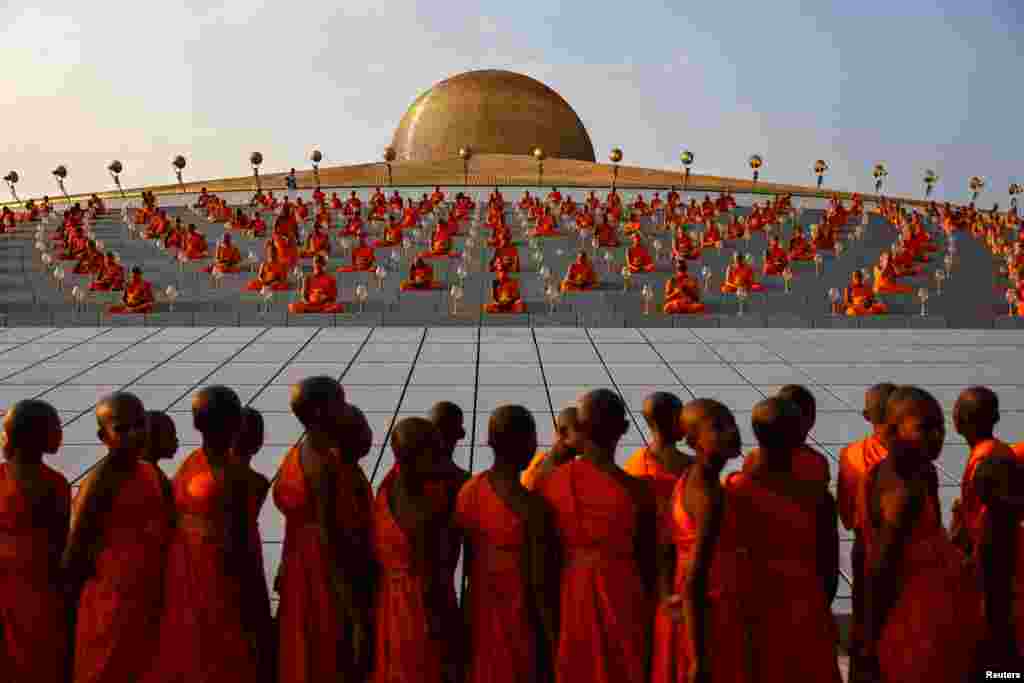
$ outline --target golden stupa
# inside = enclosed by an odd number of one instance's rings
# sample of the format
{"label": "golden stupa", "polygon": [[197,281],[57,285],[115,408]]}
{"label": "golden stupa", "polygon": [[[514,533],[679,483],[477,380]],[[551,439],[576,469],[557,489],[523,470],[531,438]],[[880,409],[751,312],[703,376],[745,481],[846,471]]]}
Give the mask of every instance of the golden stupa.
{"label": "golden stupa", "polygon": [[460,74],[440,82],[418,97],[402,118],[394,135],[392,145],[399,161],[425,162],[454,159],[460,149],[469,148],[473,154],[529,155],[539,146],[548,157],[592,162],[596,160],[592,142],[578,115],[558,93],[542,83],[527,76],[503,70],[478,70]]}

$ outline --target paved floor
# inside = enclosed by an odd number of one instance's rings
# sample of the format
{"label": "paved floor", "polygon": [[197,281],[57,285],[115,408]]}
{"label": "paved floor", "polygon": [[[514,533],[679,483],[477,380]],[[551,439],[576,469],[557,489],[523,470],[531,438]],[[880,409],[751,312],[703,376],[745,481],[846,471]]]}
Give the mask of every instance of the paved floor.
{"label": "paved floor", "polygon": [[[493,456],[485,445],[487,416],[499,403],[522,403],[537,415],[542,445],[551,443],[553,414],[589,387],[614,387],[627,400],[634,424],[620,446],[620,461],[645,442],[647,431],[639,411],[644,396],[657,389],[672,391],[685,400],[703,396],[718,398],[736,412],[746,447],[754,441],[748,424],[753,404],[785,383],[805,383],[817,397],[819,416],[811,438],[830,458],[834,474],[840,448],[868,431],[860,414],[865,388],[879,381],[920,384],[936,394],[949,415],[957,393],[966,386],[978,383],[994,386],[1003,402],[1000,434],[1009,441],[1024,440],[1024,336],[1015,331],[912,330],[793,330],[578,328],[233,328],[12,328],[0,330],[0,408],[23,398],[40,397],[54,404],[64,419],[64,447],[51,463],[77,483],[101,456],[92,410],[98,398],[121,387],[140,396],[149,409],[169,410],[177,425],[183,453],[199,445],[199,436],[191,425],[190,396],[201,386],[220,382],[236,388],[243,401],[265,413],[267,444],[254,460],[254,467],[272,477],[285,451],[303,432],[287,407],[288,385],[303,377],[325,373],[342,379],[351,400],[365,410],[373,429],[375,447],[363,465],[376,482],[393,461],[386,439],[395,418],[424,413],[439,398],[454,400],[467,412],[467,438],[456,455],[461,465],[477,472],[489,467]],[[948,423],[946,449],[939,461],[943,509],[947,519],[966,457],[966,446]],[[284,521],[269,501],[260,518],[268,572],[274,574],[280,557]],[[849,611],[849,582],[843,581],[835,606],[837,612]],[[843,567],[848,577],[850,538],[843,532]]]}

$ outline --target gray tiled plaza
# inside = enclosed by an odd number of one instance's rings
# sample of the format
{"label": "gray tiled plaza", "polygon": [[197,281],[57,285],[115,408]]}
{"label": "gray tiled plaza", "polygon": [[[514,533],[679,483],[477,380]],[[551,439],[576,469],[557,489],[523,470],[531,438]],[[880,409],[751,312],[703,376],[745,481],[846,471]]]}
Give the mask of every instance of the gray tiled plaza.
{"label": "gray tiled plaza", "polygon": [[[998,391],[1002,404],[1001,436],[1010,442],[1024,440],[1024,371],[1019,360],[1024,351],[1024,336],[1012,331],[836,330],[633,328],[247,328],[0,328],[0,405],[35,396],[53,402],[64,420],[64,448],[50,462],[77,483],[101,456],[92,409],[100,396],[121,388],[137,393],[149,408],[168,410],[177,426],[183,454],[200,444],[189,413],[192,394],[202,385],[219,381],[231,385],[244,401],[265,413],[267,443],[254,459],[254,467],[272,477],[285,452],[303,433],[288,407],[290,384],[306,376],[325,373],[342,379],[350,400],[363,408],[374,432],[374,449],[362,466],[377,483],[394,460],[386,441],[396,418],[423,414],[439,399],[453,400],[465,410],[467,438],[455,456],[464,466],[479,472],[493,461],[485,438],[489,412],[502,403],[521,403],[535,412],[542,446],[553,440],[553,415],[586,389],[611,386],[623,395],[634,421],[620,448],[620,463],[649,435],[640,413],[644,396],[656,390],[672,391],[685,400],[705,396],[717,398],[736,412],[746,448],[753,444],[749,421],[752,405],[790,381],[807,385],[817,397],[819,414],[811,439],[829,457],[834,478],[840,450],[869,430],[860,413],[865,389],[877,381],[917,383],[931,390],[947,410],[947,445],[939,461],[943,510],[947,520],[967,455],[966,445],[949,424],[952,404],[962,387],[983,382]],[[284,523],[271,503],[260,514],[269,574],[277,570]],[[844,582],[835,606],[838,611],[848,610],[849,585]]]}

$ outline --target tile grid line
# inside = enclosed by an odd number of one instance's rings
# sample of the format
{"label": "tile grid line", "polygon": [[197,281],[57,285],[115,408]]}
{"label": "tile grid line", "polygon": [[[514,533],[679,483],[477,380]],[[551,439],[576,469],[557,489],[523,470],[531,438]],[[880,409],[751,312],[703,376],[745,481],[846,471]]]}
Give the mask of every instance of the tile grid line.
{"label": "tile grid line", "polygon": [[638,335],[643,339],[659,359],[668,369],[672,375],[688,394],[689,393],[691,398],[696,398],[696,396],[689,386],[684,383],[682,379],[672,366],[667,361],[651,340],[644,334],[643,330],[638,328],[637,331]]}
{"label": "tile grid line", "polygon": [[[477,438],[476,432],[477,417],[478,409],[477,405],[479,393],[482,334],[482,326],[476,326],[475,363],[475,369],[473,393],[472,423],[470,438],[469,469],[471,474],[475,474],[475,454]],[[429,334],[429,327],[426,332]]]}
{"label": "tile grid line", "polygon": [[[9,374],[0,378],[0,383],[3,383],[12,378],[22,373],[35,368],[65,353],[66,351],[91,342],[109,332],[113,328],[107,328],[92,336],[74,343],[70,344],[56,353],[29,364],[15,372]],[[18,346],[23,346],[33,343],[44,336],[58,332],[60,330],[55,330]],[[83,373],[76,373],[60,384],[63,384]],[[114,356],[130,347],[125,347],[127,348],[113,354],[97,364],[99,364]],[[88,371],[89,368],[82,372]]]}
{"label": "tile grid line", "polygon": [[614,379],[595,341],[590,333],[590,328],[584,328],[587,337],[607,375],[609,381],[618,395],[625,405],[627,413],[635,428],[638,432],[645,447],[649,444],[643,430],[633,414],[633,412],[629,407],[625,398],[620,388]]}
{"label": "tile grid line", "polygon": [[393,429],[398,417],[402,403],[407,392],[418,361],[423,349],[429,328],[424,327],[422,331],[418,346],[402,389],[392,416],[392,419],[386,432],[370,480],[372,484],[374,482],[390,438]]}
{"label": "tile grid line", "polygon": [[[159,334],[162,330],[158,330],[152,334],[146,336],[127,347],[116,353],[111,358],[130,349],[138,346],[144,342]],[[87,414],[93,412],[96,404],[94,403],[92,406],[80,412],[73,418],[67,422],[65,426],[74,422],[83,417]],[[70,483],[74,484],[80,481],[95,467],[95,463],[94,463],[73,479]],[[178,352],[179,353],[183,352],[193,345],[200,342],[203,338],[213,332],[211,331],[189,344]],[[65,385],[73,377],[47,390],[51,391]],[[120,385],[119,391],[124,390],[133,385],[132,383]],[[155,368],[160,366],[167,362],[165,359],[164,363],[160,363],[149,370],[145,374],[152,372]],[[109,361],[109,359],[97,363],[97,366]],[[180,396],[179,398],[175,400],[180,400]]]}
{"label": "tile grid line", "polygon": [[551,415],[552,423],[556,431],[556,435],[553,439],[557,437],[557,422],[556,411],[550,393],[550,386],[547,380],[543,359],[541,355],[539,343],[537,339],[535,327],[530,327],[531,335],[537,355],[539,367],[549,407],[549,411]]}

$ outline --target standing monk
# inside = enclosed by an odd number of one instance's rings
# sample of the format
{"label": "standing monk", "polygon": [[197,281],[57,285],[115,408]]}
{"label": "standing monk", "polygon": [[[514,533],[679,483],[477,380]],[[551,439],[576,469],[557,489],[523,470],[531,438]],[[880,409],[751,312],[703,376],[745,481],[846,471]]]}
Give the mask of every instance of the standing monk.
{"label": "standing monk", "polygon": [[161,614],[166,551],[174,523],[174,507],[166,479],[155,465],[140,458],[148,442],[147,416],[141,400],[129,393],[115,393],[101,400],[96,409],[99,439],[108,447],[108,453],[88,475],[75,498],[71,531],[63,562],[78,601],[73,680],[77,683],[93,683],[137,680],[153,665]]}
{"label": "standing monk", "polygon": [[163,460],[171,460],[177,452],[180,446],[174,421],[165,411],[147,411],[146,415],[147,429],[147,441],[146,446],[139,458],[154,465],[170,486],[169,481],[159,466],[159,462]]}
{"label": "standing monk", "polygon": [[[808,445],[806,441],[816,421],[816,402],[811,392],[801,385],[787,385],[778,390],[777,397],[795,403],[801,412],[802,417],[799,424],[797,445],[794,449],[790,462],[793,474],[796,478],[804,481],[815,482],[826,488],[830,480],[830,474],[828,460],[825,455]],[[745,457],[743,469],[751,468],[760,456],[760,450],[755,448]]]}
{"label": "standing monk", "polygon": [[71,500],[70,487],[65,477],[43,463],[42,456],[56,454],[62,443],[61,421],[56,409],[40,400],[26,400],[17,403],[7,411],[3,421],[3,454],[5,462],[0,465],[0,602],[0,664],[7,680],[46,683],[63,683],[67,680],[68,634],[66,605],[60,582],[60,562],[68,532]]}
{"label": "standing monk", "polygon": [[693,461],[691,456],[679,450],[676,444],[686,436],[681,431],[680,416],[684,405],[676,395],[665,392],[655,392],[646,397],[643,404],[643,415],[651,434],[649,445],[639,448],[622,467],[626,473],[651,480],[659,508],[659,517],[666,512],[677,480]]}
{"label": "standing monk", "polygon": [[972,555],[973,545],[972,540],[979,538],[982,509],[974,484],[974,471],[984,459],[992,456],[1015,457],[1012,448],[994,436],[994,429],[1000,418],[998,397],[990,388],[979,386],[964,389],[953,407],[953,422],[956,430],[965,440],[971,449],[962,479],[959,505],[954,505],[954,517],[952,527],[952,538],[965,554]]}
{"label": "standing monk", "polygon": [[449,566],[436,549],[447,547],[454,502],[431,494],[426,483],[436,476],[442,448],[441,436],[428,420],[421,418],[406,418],[398,422],[391,435],[391,447],[399,468],[394,477],[382,483],[374,503],[372,534],[373,553],[383,573],[375,594],[375,665],[371,680],[375,683],[390,683],[394,681],[415,681],[419,683],[441,683],[455,680],[457,649],[449,647],[449,640],[458,632],[457,617],[449,598]]}
{"label": "standing monk", "polygon": [[655,576],[655,528],[656,506],[648,484],[625,473],[615,463],[615,450],[629,426],[626,407],[619,395],[604,389],[588,393],[579,401],[579,423],[586,443],[580,458],[557,469],[540,484],[537,490],[553,508],[562,556],[560,612],[562,616],[555,668],[557,682],[582,681],[597,683],[644,683],[648,679],[647,654]]}
{"label": "standing monk", "polygon": [[543,500],[523,487],[518,477],[537,447],[536,424],[530,412],[521,406],[506,405],[498,408],[491,414],[488,430],[488,445],[493,449],[495,462],[492,468],[472,478],[459,492],[456,509],[456,523],[467,535],[466,553],[469,580],[461,601],[467,606],[469,641],[467,683],[518,683],[526,681],[550,681],[552,658],[557,637],[557,595],[552,595],[558,568],[548,550],[554,545],[550,514]]}
{"label": "standing monk", "polygon": [[900,387],[888,398],[883,436],[889,455],[867,474],[859,501],[863,523],[866,570],[863,638],[853,645],[858,681],[885,683],[914,680],[959,683],[967,679],[982,627],[982,597],[959,552],[948,538],[942,525],[938,495],[938,477],[933,463],[940,455],[946,434],[941,406],[930,393],[915,387]]}
{"label": "standing monk", "polygon": [[307,431],[304,440],[287,452],[274,487],[274,501],[286,519],[285,542],[277,589],[281,600],[278,614],[280,650],[278,683],[312,683],[316,681],[363,681],[366,674],[364,662],[369,624],[368,580],[372,577],[369,539],[372,516],[372,488],[357,461],[370,449],[369,427],[345,403],[344,390],[334,378],[318,375],[292,386],[291,409]]}
{"label": "standing monk", "polygon": [[168,552],[165,586],[165,605],[158,638],[159,650],[144,683],[244,683],[256,679],[260,661],[260,629],[266,618],[258,613],[260,586],[264,581],[255,554],[259,549],[250,548],[249,495],[248,478],[243,467],[231,456],[234,437],[241,427],[242,405],[236,393],[224,386],[205,387],[194,396],[192,408],[195,429],[201,434],[203,445],[188,456],[177,471],[172,487],[179,518]]}

